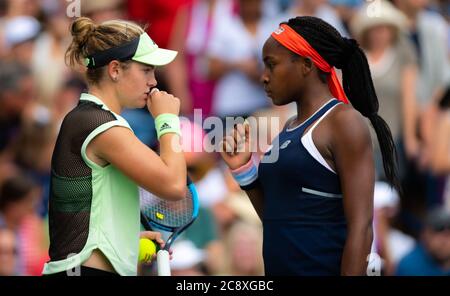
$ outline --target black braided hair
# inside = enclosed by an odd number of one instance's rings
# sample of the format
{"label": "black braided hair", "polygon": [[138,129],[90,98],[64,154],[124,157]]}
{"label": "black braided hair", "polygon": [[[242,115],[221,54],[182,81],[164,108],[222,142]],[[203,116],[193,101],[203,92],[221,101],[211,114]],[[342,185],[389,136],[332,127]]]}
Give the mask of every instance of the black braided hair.
{"label": "black braided hair", "polygon": [[441,99],[440,99],[438,104],[440,109],[449,109],[450,107],[450,85],[448,85],[444,93],[444,94]]}
{"label": "black braided hair", "polygon": [[396,151],[391,132],[387,124],[378,114],[379,104],[371,76],[366,56],[355,40],[342,37],[336,29],[324,21],[318,18],[310,16],[303,16],[290,19],[287,24],[299,34],[331,65],[342,70],[343,82],[343,87],[346,94],[353,107],[363,115],[369,119],[376,133],[380,146],[386,178],[391,185],[401,192],[400,184],[398,180],[396,167],[397,161]]}

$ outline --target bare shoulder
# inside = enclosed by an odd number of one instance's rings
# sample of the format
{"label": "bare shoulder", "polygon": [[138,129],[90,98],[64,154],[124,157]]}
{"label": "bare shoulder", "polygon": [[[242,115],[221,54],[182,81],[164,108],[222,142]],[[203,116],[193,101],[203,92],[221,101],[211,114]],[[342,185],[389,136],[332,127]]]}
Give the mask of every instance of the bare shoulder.
{"label": "bare shoulder", "polygon": [[100,157],[111,156],[111,154],[121,154],[128,150],[129,148],[133,146],[133,143],[137,142],[136,138],[131,130],[125,127],[121,126],[115,126],[108,129],[94,138],[91,143],[92,148],[94,153],[99,155]]}
{"label": "bare shoulder", "polygon": [[330,114],[329,122],[332,127],[333,131],[333,137],[335,141],[343,142],[348,144],[348,142],[355,144],[359,143],[363,144],[371,142],[368,121],[362,114],[351,106],[343,104],[339,104],[335,109],[335,111]]}
{"label": "bare shoulder", "polygon": [[351,106],[346,104],[340,104],[336,106],[335,111],[330,114],[330,119],[332,123],[340,126],[341,125],[348,127],[347,125],[355,124],[360,125],[367,126],[366,119],[362,114]]}

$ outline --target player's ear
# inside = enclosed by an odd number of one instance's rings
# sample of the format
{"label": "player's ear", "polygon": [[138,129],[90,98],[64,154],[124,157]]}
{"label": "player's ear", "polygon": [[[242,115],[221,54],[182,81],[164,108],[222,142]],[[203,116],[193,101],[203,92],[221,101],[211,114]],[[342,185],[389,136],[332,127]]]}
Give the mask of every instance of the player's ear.
{"label": "player's ear", "polygon": [[299,59],[301,60],[302,75],[303,74],[305,76],[309,74],[313,69],[313,63],[311,59],[307,57]]}
{"label": "player's ear", "polygon": [[292,53],[291,62],[294,63],[296,70],[299,75],[304,76],[308,75],[312,70],[313,68],[313,63],[311,59],[306,57],[306,58]]}
{"label": "player's ear", "polygon": [[120,62],[116,60],[114,60],[109,63],[107,68],[108,76],[109,76],[111,80],[116,81],[118,80],[121,70],[120,66]]}

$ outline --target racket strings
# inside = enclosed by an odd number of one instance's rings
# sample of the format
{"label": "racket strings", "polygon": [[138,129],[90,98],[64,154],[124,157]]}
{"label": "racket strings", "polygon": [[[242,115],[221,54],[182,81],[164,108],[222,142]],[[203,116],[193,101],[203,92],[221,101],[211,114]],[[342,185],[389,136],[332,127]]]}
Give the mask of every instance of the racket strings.
{"label": "racket strings", "polygon": [[193,200],[190,190],[187,190],[187,197],[178,201],[170,201],[162,199],[147,191],[141,188],[139,190],[141,212],[150,220],[162,225],[170,227],[179,227],[185,225],[192,219],[193,211],[194,211]]}

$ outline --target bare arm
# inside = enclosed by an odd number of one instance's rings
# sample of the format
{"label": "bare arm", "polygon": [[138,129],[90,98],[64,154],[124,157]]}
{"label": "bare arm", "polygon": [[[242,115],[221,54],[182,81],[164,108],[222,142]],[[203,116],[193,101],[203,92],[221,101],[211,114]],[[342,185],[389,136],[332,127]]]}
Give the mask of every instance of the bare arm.
{"label": "bare arm", "polygon": [[249,198],[252,204],[260,219],[261,220],[262,220],[263,214],[263,203],[264,197],[262,189],[259,185],[253,189],[245,191]]}
{"label": "bare arm", "polygon": [[[186,165],[183,153],[180,144],[180,139],[179,135],[172,133],[168,133],[161,136],[160,141],[160,156],[141,142],[129,129],[122,127],[112,127],[94,138],[87,148],[88,156],[94,158],[104,164],[110,163],[116,167],[135,182],[149,191],[166,199],[175,200],[181,199],[185,197],[186,187]],[[180,103],[179,99],[165,92],[153,89],[147,100],[147,107],[155,119],[162,114],[168,114],[179,115]]]}
{"label": "bare arm", "polygon": [[171,142],[179,142],[179,136],[175,134],[167,134],[161,137],[161,156],[158,155],[139,140],[129,129],[121,127],[113,127],[96,137],[89,145],[95,155],[116,167],[127,176],[135,182],[147,190],[161,197],[173,200],[180,199],[185,196],[186,180],[186,167],[184,158],[181,152],[177,152],[171,146]]}
{"label": "bare arm", "polygon": [[[233,170],[243,166],[248,163],[252,156],[250,150],[251,142],[255,140],[250,138],[250,127],[247,123],[246,125],[237,124],[235,129],[233,133],[225,137],[223,141],[221,156],[230,169]],[[245,190],[248,196],[260,219],[262,218],[263,208],[263,192],[260,184],[254,188],[250,190]],[[237,149],[241,146],[237,143],[241,143],[245,149]]]}
{"label": "bare arm", "polygon": [[438,122],[437,127],[433,135],[431,149],[431,165],[434,172],[440,174],[448,174],[450,171],[450,113],[448,112],[440,116]]}
{"label": "bare arm", "polygon": [[414,158],[418,156],[419,150],[419,143],[416,134],[416,125],[418,117],[416,97],[415,96],[415,88],[411,86],[416,85],[417,71],[417,67],[414,65],[407,65],[403,71],[401,88],[402,90],[402,99],[403,121],[404,140],[408,157]]}
{"label": "bare arm", "polygon": [[218,58],[210,57],[208,61],[209,71],[209,75],[211,79],[219,79],[225,75],[229,72],[234,70],[239,71],[243,73],[250,79],[255,81],[259,81],[260,76],[261,72],[259,68],[258,63],[256,59],[250,59],[242,60],[234,62],[229,62]]}
{"label": "bare arm", "polygon": [[208,60],[208,69],[209,77],[214,80],[219,79],[223,76],[227,74],[228,72],[232,71],[234,66],[230,63],[229,63],[217,58],[210,57]]}
{"label": "bare arm", "polygon": [[331,150],[334,156],[337,171],[340,178],[344,199],[344,210],[347,222],[347,237],[343,253],[341,268],[341,275],[365,275],[367,268],[367,257],[370,252],[373,236],[372,224],[373,212],[374,168],[372,146],[368,127],[362,116],[354,110],[349,109],[339,111],[334,117],[332,122],[334,129],[331,145]]}

